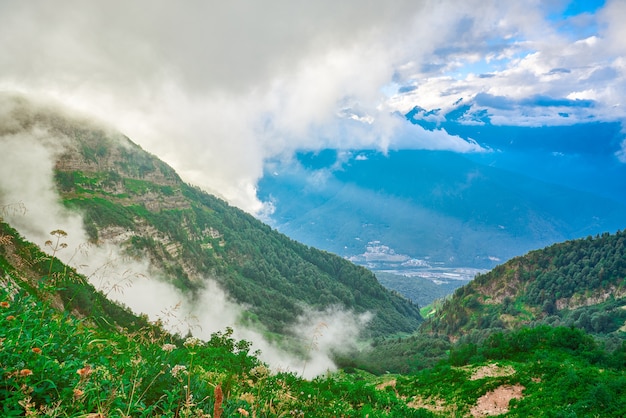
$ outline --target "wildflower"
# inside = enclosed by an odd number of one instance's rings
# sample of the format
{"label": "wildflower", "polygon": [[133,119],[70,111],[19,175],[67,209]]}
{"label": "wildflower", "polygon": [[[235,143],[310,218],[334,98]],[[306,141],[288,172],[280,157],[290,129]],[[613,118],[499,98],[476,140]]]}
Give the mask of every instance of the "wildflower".
{"label": "wildflower", "polygon": [[166,352],[170,352],[174,350],[177,347],[173,344],[171,344],[167,343],[169,344],[165,344],[162,346],[162,350]]}
{"label": "wildflower", "polygon": [[179,374],[183,374],[186,373],[186,366],[182,365],[177,365],[173,367],[170,372],[174,378],[177,378]]}
{"label": "wildflower", "polygon": [[184,346],[189,348],[190,347],[202,346],[203,344],[203,342],[199,339],[195,337],[188,337],[183,344]]}
{"label": "wildflower", "polygon": [[37,354],[41,354],[42,352],[42,350],[41,349],[37,347],[33,347],[32,350],[33,353]]}
{"label": "wildflower", "polygon": [[242,416],[248,417],[249,416],[249,412],[243,408],[238,408],[237,412],[238,411]]}
{"label": "wildflower", "polygon": [[251,405],[253,405],[255,401],[255,399],[254,395],[248,392],[244,393],[239,396],[239,399],[246,402]]}
{"label": "wildflower", "polygon": [[8,308],[10,307],[10,303],[6,301],[2,301],[1,303],[0,301],[0,307],[4,308]]}
{"label": "wildflower", "polygon": [[28,369],[22,369],[21,371],[20,369],[19,375],[23,377],[29,376],[33,374],[32,370]]}
{"label": "wildflower", "polygon": [[76,388],[73,391],[73,395],[75,398],[79,398],[83,396],[84,395],[84,391],[80,389]]}
{"label": "wildflower", "polygon": [[12,321],[16,319],[15,316],[11,315],[10,315],[6,317],[7,322],[8,321]]}
{"label": "wildflower", "polygon": [[270,374],[270,370],[268,368],[263,365],[260,365],[255,367],[250,370],[250,373],[258,378],[262,378],[266,377]]}
{"label": "wildflower", "polygon": [[92,372],[91,366],[89,365],[84,365],[86,366],[82,368],[77,370],[76,373],[80,375],[81,379],[83,378],[87,378]]}

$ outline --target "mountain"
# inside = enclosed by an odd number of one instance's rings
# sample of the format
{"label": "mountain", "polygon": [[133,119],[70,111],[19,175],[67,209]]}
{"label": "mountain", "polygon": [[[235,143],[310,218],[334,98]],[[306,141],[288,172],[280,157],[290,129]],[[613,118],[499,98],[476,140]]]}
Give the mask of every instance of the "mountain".
{"label": "mountain", "polygon": [[[194,297],[202,292],[213,279],[245,310],[240,320],[274,333],[286,334],[304,312],[340,309],[359,315],[372,315],[366,334],[371,336],[414,331],[421,319],[418,307],[381,286],[371,272],[335,255],[298,243],[223,201],[183,182],[173,169],[117,132],[50,106],[37,105],[19,97],[10,97],[4,105],[5,112],[0,141],[9,149],[9,143],[23,136],[38,139],[54,156],[54,178],[58,195],[63,205],[81,217],[90,242],[97,247],[113,245],[131,260],[149,260],[150,274],[161,278]],[[25,159],[22,165],[30,165],[28,158],[35,158],[35,152],[24,157],[25,152],[17,155]]]}
{"label": "mountain", "polygon": [[555,244],[544,249],[532,251],[523,256],[516,257],[486,273],[478,276],[470,283],[456,290],[454,295],[437,307],[436,313],[421,326],[421,332],[449,335],[457,337],[473,333],[491,332],[495,329],[514,329],[539,323],[577,327],[591,333],[623,336],[626,329],[626,231],[606,234]]}
{"label": "mountain", "polygon": [[284,416],[296,411],[302,416],[378,416],[389,413],[399,416],[424,416],[403,398],[389,395],[377,387],[382,379],[365,373],[351,375],[338,373],[309,380],[300,377],[304,371],[270,370],[251,350],[251,342],[235,339],[230,328],[214,333],[206,340],[169,334],[157,323],[149,323],[110,301],[88,283],[86,278],[26,240],[5,223],[0,222],[0,410],[5,417],[28,416],[79,416],[92,417],[115,416],[194,416],[198,417],[241,416]]}
{"label": "mountain", "polygon": [[[4,416],[267,416],[425,417],[482,416],[496,413],[511,416],[623,416],[626,411],[626,346],[616,330],[623,298],[612,301],[608,289],[622,295],[624,278],[624,233],[568,242],[529,254],[532,274],[539,272],[526,296],[552,301],[540,289],[563,293],[553,300],[557,314],[543,318],[552,325],[524,326],[523,312],[517,329],[492,328],[482,339],[469,340],[467,335],[454,344],[445,334],[432,334],[433,327],[407,337],[378,334],[371,347],[336,355],[344,370],[323,373],[313,379],[302,379],[309,358],[319,349],[320,333],[311,336],[300,370],[273,370],[261,361],[248,341],[235,339],[229,326],[202,339],[164,331],[162,321],[150,322],[109,301],[104,291],[97,292],[87,278],[57,259],[66,250],[67,233],[57,229],[48,234],[47,255],[3,221],[0,228],[0,409]],[[66,117],[50,121],[48,111],[33,118],[50,145],[62,141],[70,147],[57,155],[56,178],[68,207],[84,207],[90,237],[100,245],[116,236],[130,255],[149,255],[157,268],[176,268],[177,252],[193,246],[184,240],[179,248],[170,237],[195,230],[174,215],[169,230],[156,221],[167,212],[185,211],[188,204],[200,220],[208,201],[215,221],[230,213],[230,218],[212,226],[204,243],[222,249],[214,271],[240,271],[226,263],[229,257],[241,257],[230,248],[238,230],[255,230],[259,222],[192,187],[183,185],[169,168],[118,135],[80,123],[81,130]],[[603,327],[605,341],[580,329],[559,325],[562,303],[580,315],[561,317],[582,324],[585,312],[592,327]],[[574,275],[580,272],[584,291],[568,294],[559,274]],[[176,285],[182,288],[202,286],[184,263]],[[24,210],[20,204],[2,202],[2,219],[21,219],[11,213]],[[133,239],[147,222],[171,235],[157,233]],[[480,276],[484,294],[500,295],[500,287]],[[363,270],[337,257],[315,251],[345,269]],[[517,275],[511,263],[498,272],[504,283]],[[266,235],[312,251],[263,226]],[[26,136],[4,132],[6,139],[26,140]],[[581,312],[575,304],[601,302]],[[597,265],[600,284],[588,280]],[[40,149],[32,146],[27,152],[32,159]],[[197,207],[188,195],[203,197]],[[112,167],[122,167],[115,171],[98,171]],[[91,200],[95,211],[86,210]],[[132,257],[123,261],[130,266]]]}
{"label": "mountain", "polygon": [[416,272],[445,267],[469,267],[477,269],[488,269],[509,258],[556,242],[624,228],[626,209],[624,204],[592,194],[548,183],[506,170],[485,165],[457,153],[419,150],[389,151],[386,155],[375,151],[344,152],[336,150],[327,150],[319,153],[301,153],[296,161],[289,163],[275,162],[259,183],[259,197],[274,204],[275,209],[270,221],[277,229],[302,242],[331,251],[376,270],[407,271]]}

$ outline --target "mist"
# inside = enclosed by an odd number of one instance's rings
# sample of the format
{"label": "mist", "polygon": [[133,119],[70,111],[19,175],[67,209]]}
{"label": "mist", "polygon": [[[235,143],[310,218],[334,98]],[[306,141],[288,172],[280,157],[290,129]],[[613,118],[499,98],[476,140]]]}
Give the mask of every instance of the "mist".
{"label": "mist", "polygon": [[[37,124],[25,130],[7,112],[6,101],[0,101],[0,106],[4,111],[0,115],[0,207],[5,208],[2,218],[28,240],[38,245],[45,251],[73,267],[109,298],[129,308],[137,314],[145,314],[153,322],[159,322],[170,332],[183,336],[189,333],[206,341],[214,333],[230,327],[234,329],[233,338],[251,341],[252,351],[261,350],[260,358],[275,370],[290,371],[309,378],[336,368],[332,360],[332,353],[354,347],[368,319],[368,315],[358,315],[336,308],[323,312],[308,310],[298,318],[292,332],[294,339],[308,349],[298,355],[268,342],[259,331],[240,325],[239,320],[247,307],[237,304],[212,277],[202,277],[203,289],[192,294],[183,292],[169,283],[168,278],[145,258],[131,258],[112,240],[89,245],[81,215],[64,207],[56,190],[53,177],[55,162],[69,141]],[[55,245],[45,246],[46,241],[57,239],[50,233],[60,229],[67,234],[59,241],[68,247],[54,249]],[[10,210],[14,206],[25,210]]]}

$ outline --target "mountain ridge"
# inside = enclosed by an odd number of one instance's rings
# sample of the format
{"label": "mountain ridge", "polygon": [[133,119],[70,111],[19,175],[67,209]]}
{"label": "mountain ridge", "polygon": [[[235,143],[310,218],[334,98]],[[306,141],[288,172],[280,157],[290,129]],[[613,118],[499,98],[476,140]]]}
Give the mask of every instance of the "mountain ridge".
{"label": "mountain ridge", "polygon": [[[126,255],[136,259],[147,257],[159,272],[179,288],[199,289],[206,277],[216,279],[232,298],[245,306],[245,320],[273,332],[284,333],[309,307],[323,311],[337,305],[360,315],[370,312],[372,316],[366,330],[375,334],[414,330],[421,319],[418,307],[381,286],[372,273],[334,255],[300,244],[273,230],[250,215],[186,183],[167,165],[146,152],[119,133],[46,106],[38,107],[21,98],[13,98],[8,101],[13,106],[3,132],[8,136],[18,132],[44,131],[55,152],[54,179],[65,207],[81,215],[88,237],[93,244],[102,244],[104,239],[121,247]],[[64,146],[61,152],[57,147],[58,143]]]}

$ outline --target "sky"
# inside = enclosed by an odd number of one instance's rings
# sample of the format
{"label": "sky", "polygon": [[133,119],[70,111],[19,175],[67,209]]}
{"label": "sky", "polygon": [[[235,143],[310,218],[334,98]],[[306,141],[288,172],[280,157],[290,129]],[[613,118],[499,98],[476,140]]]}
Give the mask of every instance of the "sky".
{"label": "sky", "polygon": [[[295,151],[331,148],[356,149],[442,149],[465,153],[492,152],[486,145],[450,134],[443,129],[426,130],[399,117],[417,105],[425,109],[451,109],[461,100],[486,111],[494,125],[547,126],[597,121],[622,122],[626,119],[623,99],[626,95],[626,1],[615,0],[599,1],[535,0],[513,1],[482,0],[454,1],[371,0],[319,1],[284,0],[256,1],[168,1],[151,0],[94,2],[80,0],[38,1],[0,0],[0,89],[62,103],[73,110],[111,124],[147,150],[170,164],[184,179],[254,214],[267,208],[256,196],[256,186],[268,159],[290,157]],[[620,137],[612,151],[616,160],[626,164],[626,141]]]}

